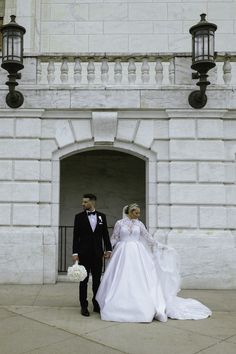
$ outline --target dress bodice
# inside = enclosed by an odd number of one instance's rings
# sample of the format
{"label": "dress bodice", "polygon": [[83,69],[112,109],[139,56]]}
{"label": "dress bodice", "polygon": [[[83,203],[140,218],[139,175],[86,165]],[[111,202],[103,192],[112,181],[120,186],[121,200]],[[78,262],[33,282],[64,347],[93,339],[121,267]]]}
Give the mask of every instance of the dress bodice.
{"label": "dress bodice", "polygon": [[120,225],[120,241],[139,240],[140,236],[140,227],[137,222],[136,222],[133,220],[128,220]]}
{"label": "dress bodice", "polygon": [[140,241],[141,239],[145,239],[148,243],[150,245],[154,245],[156,242],[153,237],[149,234],[144,225],[140,220],[136,219],[130,219],[126,217],[122,219],[117,221],[115,225],[113,233],[111,239],[112,246],[113,246],[118,242]]}

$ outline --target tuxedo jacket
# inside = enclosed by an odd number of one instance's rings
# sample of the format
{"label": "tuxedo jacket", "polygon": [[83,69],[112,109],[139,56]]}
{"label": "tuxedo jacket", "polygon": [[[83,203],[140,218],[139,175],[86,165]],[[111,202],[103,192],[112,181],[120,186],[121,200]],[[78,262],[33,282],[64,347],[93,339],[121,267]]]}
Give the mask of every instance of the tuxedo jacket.
{"label": "tuxedo jacket", "polygon": [[73,235],[73,253],[78,253],[78,256],[89,256],[91,255],[101,257],[104,252],[104,246],[106,251],[111,251],[112,248],[108,231],[107,227],[107,223],[105,214],[96,211],[97,217],[97,224],[95,230],[93,231],[90,224],[88,216],[86,211],[85,211],[75,215]]}

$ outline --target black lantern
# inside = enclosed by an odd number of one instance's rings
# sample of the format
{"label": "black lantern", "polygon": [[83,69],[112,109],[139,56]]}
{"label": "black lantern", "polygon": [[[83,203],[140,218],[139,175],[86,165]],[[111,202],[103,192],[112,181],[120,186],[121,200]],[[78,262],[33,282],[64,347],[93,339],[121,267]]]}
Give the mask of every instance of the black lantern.
{"label": "black lantern", "polygon": [[24,97],[20,92],[15,90],[15,86],[19,84],[15,81],[21,78],[21,74],[17,72],[24,68],[23,61],[23,37],[26,31],[25,28],[17,24],[15,21],[16,16],[11,15],[11,20],[8,24],[1,26],[2,38],[2,62],[1,67],[9,72],[9,76],[8,74],[9,81],[6,82],[9,88],[9,92],[6,97],[6,102],[9,107],[13,108],[17,108],[21,106],[24,101]]}
{"label": "black lantern", "polygon": [[198,72],[192,74],[192,79],[199,79],[199,82],[196,84],[200,87],[200,91],[193,91],[189,96],[189,104],[194,108],[198,109],[204,107],[207,101],[206,88],[210,83],[207,79],[207,72],[215,66],[215,37],[214,37],[217,27],[214,23],[209,23],[206,19],[206,14],[200,14],[201,19],[200,22],[190,28],[190,32],[192,36],[192,64],[191,68]]}

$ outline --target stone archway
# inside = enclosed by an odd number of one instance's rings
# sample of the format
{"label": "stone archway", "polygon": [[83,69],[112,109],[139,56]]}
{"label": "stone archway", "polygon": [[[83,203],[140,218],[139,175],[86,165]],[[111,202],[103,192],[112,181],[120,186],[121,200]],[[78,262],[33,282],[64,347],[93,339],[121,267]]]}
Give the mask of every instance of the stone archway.
{"label": "stone archway", "polygon": [[[156,204],[157,206],[156,193],[156,184],[154,180],[155,176],[157,158],[155,153],[149,149],[144,148],[132,143],[127,143],[116,140],[112,146],[108,144],[95,145],[93,140],[84,142],[72,144],[61,148],[55,151],[52,156],[53,175],[52,202],[52,228],[56,237],[56,247],[58,253],[58,249],[60,218],[60,184],[61,180],[60,173],[60,165],[62,160],[69,157],[91,151],[110,151],[110,153],[115,152],[129,156],[134,159],[141,160],[144,167],[143,176],[145,173],[145,187],[144,185],[145,193],[145,201],[142,202],[144,206],[145,212],[143,219],[151,232],[155,231],[157,226]],[[120,211],[120,205],[123,205],[124,201],[122,199],[118,205]],[[56,262],[56,269],[58,269],[58,259]],[[118,218],[115,214],[113,218]],[[103,209],[107,214],[106,208]]]}

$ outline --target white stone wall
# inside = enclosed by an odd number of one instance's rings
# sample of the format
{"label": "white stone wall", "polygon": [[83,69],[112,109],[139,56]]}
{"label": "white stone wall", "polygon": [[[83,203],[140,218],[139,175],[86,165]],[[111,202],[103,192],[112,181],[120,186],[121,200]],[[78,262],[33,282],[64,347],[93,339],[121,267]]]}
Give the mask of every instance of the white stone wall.
{"label": "white stone wall", "polygon": [[41,111],[33,111],[35,112],[18,117],[10,112],[5,113],[11,118],[5,118],[5,114],[1,112],[0,137],[0,204],[1,215],[0,217],[1,269],[1,283],[36,283],[51,282],[55,281],[55,276],[57,269],[57,259],[56,238],[53,230],[47,228],[51,223],[51,209],[50,205],[51,201],[50,191],[51,185],[51,163],[46,160],[41,160],[41,124]]}
{"label": "white stone wall", "polygon": [[[180,253],[182,264],[183,287],[202,288],[236,288],[236,167],[235,163],[236,145],[236,123],[235,56],[230,59],[220,58],[217,64],[218,72],[212,70],[209,77],[212,84],[207,90],[208,102],[203,110],[194,110],[188,104],[188,95],[196,86],[191,80],[190,57],[165,58],[157,63],[159,72],[155,71],[156,59],[150,61],[151,82],[145,82],[145,65],[140,69],[146,52],[190,52],[190,42],[189,27],[198,21],[200,12],[206,11],[211,22],[217,22],[216,51],[232,51],[235,42],[236,2],[232,1],[137,1],[41,0],[8,0],[6,4],[5,23],[11,13],[16,13],[18,22],[26,27],[25,53],[58,52],[62,57],[69,52],[125,52],[126,58],[123,64],[123,82],[106,81],[97,68],[101,66],[101,60],[96,62],[96,81],[89,81],[85,66],[89,67],[88,57],[84,62],[82,85],[74,79],[74,55],[68,56],[70,71],[64,61],[65,71],[59,59],[47,58],[42,63],[32,55],[26,59],[20,87],[25,99],[23,106],[17,110],[10,110],[5,104],[6,85],[0,87],[0,283],[51,283],[57,281],[58,243],[58,234],[60,203],[60,159],[83,151],[101,149],[116,150],[136,156],[146,161],[146,223],[151,233],[160,240],[174,246]],[[136,51],[145,53],[137,63],[137,81],[133,80],[133,63],[128,63],[127,54]],[[6,80],[6,73],[0,68],[0,79],[3,84]]]}
{"label": "white stone wall", "polygon": [[6,4],[6,14],[9,18],[10,12],[15,11],[18,21],[27,28],[26,41],[26,52],[33,52],[39,50],[43,52],[61,52],[61,46],[63,42],[63,52],[182,52],[191,52],[191,39],[189,33],[189,28],[199,21],[201,12],[207,13],[209,21],[215,22],[218,26],[216,38],[216,51],[232,51],[231,43],[236,41],[236,0],[213,1],[205,0],[176,0],[172,1],[162,0],[60,0],[8,0]]}
{"label": "white stone wall", "polygon": [[[98,120],[97,112],[78,110],[40,110],[24,109],[17,112],[1,110],[0,149],[0,158],[1,174],[0,195],[1,225],[0,229],[1,257],[1,282],[31,283],[54,282],[57,277],[57,252],[60,196],[59,192],[60,182],[59,159],[89,149],[116,149],[146,159],[147,168],[146,179],[146,220],[150,231],[160,240],[174,246],[180,253],[182,264],[183,287],[234,288],[236,285],[235,258],[236,252],[235,243],[236,209],[235,162],[236,142],[232,132],[236,131],[235,122],[236,113],[223,110],[148,110],[136,110],[100,111]],[[8,262],[10,256],[12,261]]]}

